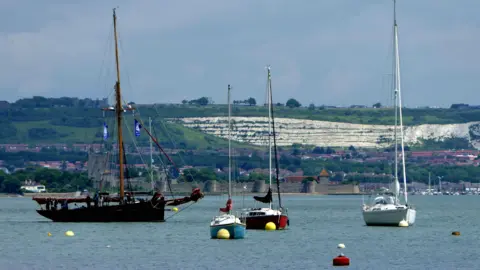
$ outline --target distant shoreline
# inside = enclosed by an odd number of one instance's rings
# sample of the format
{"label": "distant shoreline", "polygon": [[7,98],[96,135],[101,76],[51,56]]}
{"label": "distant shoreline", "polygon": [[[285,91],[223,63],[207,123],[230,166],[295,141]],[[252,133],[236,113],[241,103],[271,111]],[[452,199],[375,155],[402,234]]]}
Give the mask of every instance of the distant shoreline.
{"label": "distant shoreline", "polygon": [[[0,198],[14,198],[21,197],[30,198],[35,196],[42,197],[71,197],[75,196],[75,192],[70,192],[66,193],[26,193],[22,195],[5,193],[0,193]],[[281,193],[282,195],[289,196],[326,196],[331,195],[335,196],[356,195],[365,195],[362,193],[327,194],[319,193],[293,193]],[[204,195],[207,196],[225,196],[228,194],[224,192],[205,192]],[[257,196],[264,193],[257,193],[248,192],[244,193],[235,193],[234,196]],[[188,192],[174,192],[173,196],[188,196],[191,194]],[[167,197],[171,194],[167,192],[168,193],[164,193]]]}

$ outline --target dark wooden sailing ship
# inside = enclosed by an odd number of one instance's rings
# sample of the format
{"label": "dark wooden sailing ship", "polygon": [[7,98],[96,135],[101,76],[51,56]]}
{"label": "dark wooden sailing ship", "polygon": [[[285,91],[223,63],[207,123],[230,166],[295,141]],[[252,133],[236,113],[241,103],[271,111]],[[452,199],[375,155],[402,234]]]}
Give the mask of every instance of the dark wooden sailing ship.
{"label": "dark wooden sailing ship", "polygon": [[[117,78],[115,86],[115,95],[116,103],[115,107],[107,108],[103,110],[114,111],[116,115],[116,120],[118,140],[119,174],[119,193],[114,195],[106,193],[97,193],[92,199],[89,195],[81,197],[59,198],[32,197],[43,209],[37,210],[39,214],[55,222],[141,222],[164,221],[165,206],[175,206],[191,202],[195,202],[204,197],[198,188],[192,191],[191,195],[183,198],[167,200],[160,192],[155,192],[151,198],[142,199],[135,197],[141,195],[152,195],[153,192],[149,193],[134,192],[124,191],[125,171],[125,162],[126,158],[123,141],[122,124],[123,112],[135,110],[132,106],[123,106],[122,102],[120,82],[120,75],[118,45],[116,24],[117,20],[114,8],[113,13],[114,34],[115,42],[115,55]],[[142,127],[169,160],[173,163],[160,146],[158,142],[146,128],[143,124]],[[86,203],[84,207],[68,208],[71,203]]]}

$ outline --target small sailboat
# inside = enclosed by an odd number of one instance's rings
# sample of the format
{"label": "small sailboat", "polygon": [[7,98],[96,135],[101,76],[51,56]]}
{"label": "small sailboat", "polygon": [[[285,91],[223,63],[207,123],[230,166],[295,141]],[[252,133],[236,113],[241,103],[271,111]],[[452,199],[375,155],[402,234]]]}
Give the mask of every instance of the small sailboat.
{"label": "small sailboat", "polygon": [[231,164],[231,120],[230,122],[231,114],[230,93],[231,89],[229,84],[228,87],[228,124],[229,158],[228,187],[228,199],[225,208],[220,208],[221,214],[214,217],[211,222],[210,226],[210,230],[211,238],[216,239],[219,231],[223,229],[228,230],[228,239],[243,239],[245,236],[246,226],[237,216],[232,213],[233,203],[231,198],[232,194],[231,175],[232,177]]}
{"label": "small sailboat", "polygon": [[[395,122],[394,131],[395,161],[395,172],[393,186],[393,192],[386,192],[380,196],[376,197],[371,205],[363,204],[362,211],[364,220],[367,226],[398,226],[413,225],[416,218],[416,211],[412,206],[408,205],[405,161],[402,107],[400,85],[400,70],[398,44],[398,27],[396,19],[396,1],[394,0],[394,53],[395,57],[394,98]],[[397,127],[398,121],[400,126],[400,134],[402,165],[402,169],[404,188],[404,198],[405,204],[400,204],[400,185],[398,179],[398,148]]]}
{"label": "small sailboat", "polygon": [[[270,65],[267,68],[267,92],[269,116],[268,122],[269,128],[268,140],[269,144],[269,188],[267,193],[264,197],[254,196],[255,200],[262,203],[268,203],[269,207],[243,209],[242,218],[245,222],[247,226],[247,229],[265,229],[268,222],[275,224],[275,229],[285,229],[289,224],[289,220],[287,210],[282,207],[279,177],[279,168],[276,141],[275,126],[273,112],[273,103],[271,81],[271,76]],[[279,206],[278,209],[272,209],[272,202],[273,200],[272,195],[272,147],[274,151],[275,168],[276,175],[275,175],[277,186],[278,202]],[[273,146],[272,143],[272,137],[273,139]]]}

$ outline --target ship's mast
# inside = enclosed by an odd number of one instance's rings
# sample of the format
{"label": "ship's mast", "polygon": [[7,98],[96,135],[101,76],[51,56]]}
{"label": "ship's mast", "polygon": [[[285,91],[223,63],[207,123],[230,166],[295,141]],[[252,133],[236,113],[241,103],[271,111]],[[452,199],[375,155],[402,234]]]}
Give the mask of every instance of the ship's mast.
{"label": "ship's mast", "polygon": [[116,25],[116,10],[114,7],[113,12],[114,35],[115,41],[115,57],[116,65],[117,81],[115,86],[116,98],[116,106],[115,110],[117,119],[118,145],[119,153],[119,172],[120,200],[121,204],[123,202],[124,194],[124,151],[123,147],[122,126],[122,119],[123,107],[121,101],[120,73],[119,60],[118,45],[118,41]]}
{"label": "ship's mast", "polygon": [[[268,132],[269,158],[269,190],[271,189],[272,179],[272,135],[273,137],[272,130],[272,126],[271,121],[272,117],[271,113],[272,109],[271,92],[271,86],[270,82],[271,78],[270,70],[270,66],[267,66],[267,88],[268,108],[269,115],[268,122]],[[269,206],[270,210],[272,207],[272,203],[270,200]]]}
{"label": "ship's mast", "polygon": [[231,181],[232,172],[231,152],[231,100],[230,102],[231,94],[231,88],[229,83],[228,88],[228,150],[229,160],[228,179],[229,183],[228,190],[228,198],[231,199],[232,192]]}
{"label": "ship's mast", "polygon": [[394,1],[394,31],[393,35],[394,49],[393,53],[395,58],[394,63],[394,104],[395,118],[394,134],[395,160],[394,175],[395,175],[394,179],[395,183],[394,182],[395,188],[395,202],[397,203],[399,193],[398,186],[399,188],[398,173],[398,138],[397,134],[398,124],[398,80],[396,66],[397,61],[396,56],[397,47],[396,38],[397,25],[396,18],[396,4]]}
{"label": "ship's mast", "polygon": [[399,55],[398,34],[398,27],[396,17],[396,0],[394,0],[394,24],[395,46],[395,56],[396,72],[395,76],[396,86],[395,90],[396,90],[398,97],[398,110],[400,130],[400,134],[402,162],[402,173],[404,188],[404,194],[405,204],[408,204],[407,192],[406,169],[405,159],[404,144],[404,132],[403,128],[402,105],[401,89],[400,76],[400,59]]}
{"label": "ship's mast", "polygon": [[[271,123],[271,137],[273,137],[273,145],[275,164],[275,174],[277,189],[279,208],[282,209],[281,197],[280,193],[279,172],[278,156],[277,149],[276,137],[275,126],[273,108],[273,99],[272,88],[271,77],[270,66],[268,66],[268,71],[269,93],[270,109],[269,111]],[[270,207],[271,209],[271,205],[270,203]]]}

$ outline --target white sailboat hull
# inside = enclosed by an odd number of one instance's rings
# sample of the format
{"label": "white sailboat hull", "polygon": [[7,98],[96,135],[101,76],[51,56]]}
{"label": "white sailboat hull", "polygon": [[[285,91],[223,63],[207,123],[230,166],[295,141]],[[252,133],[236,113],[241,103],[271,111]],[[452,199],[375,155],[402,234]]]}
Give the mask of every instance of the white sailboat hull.
{"label": "white sailboat hull", "polygon": [[416,215],[416,210],[411,208],[405,207],[406,208],[384,209],[363,209],[363,217],[365,222],[367,226],[399,226],[399,223],[403,220],[407,221],[410,227],[415,223]]}

